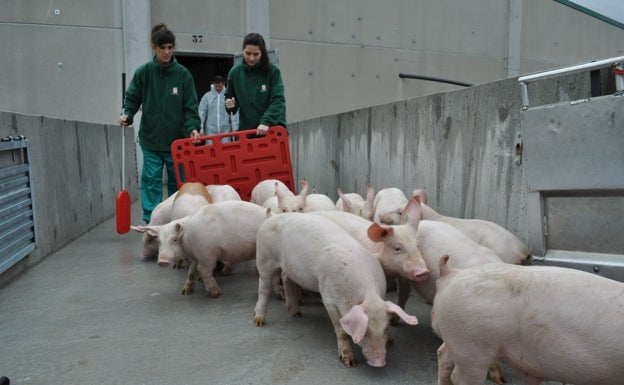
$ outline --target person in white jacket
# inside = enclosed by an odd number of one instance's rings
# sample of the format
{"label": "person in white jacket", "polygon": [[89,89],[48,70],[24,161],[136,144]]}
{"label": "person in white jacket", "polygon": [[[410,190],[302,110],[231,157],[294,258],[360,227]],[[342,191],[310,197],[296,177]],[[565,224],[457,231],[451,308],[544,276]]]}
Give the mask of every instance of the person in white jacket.
{"label": "person in white jacket", "polygon": [[201,129],[204,135],[211,135],[237,131],[238,129],[238,114],[234,114],[230,115],[226,110],[225,105],[225,90],[223,77],[218,75],[214,77],[211,86],[211,90],[204,94],[199,104],[198,111],[201,122]]}

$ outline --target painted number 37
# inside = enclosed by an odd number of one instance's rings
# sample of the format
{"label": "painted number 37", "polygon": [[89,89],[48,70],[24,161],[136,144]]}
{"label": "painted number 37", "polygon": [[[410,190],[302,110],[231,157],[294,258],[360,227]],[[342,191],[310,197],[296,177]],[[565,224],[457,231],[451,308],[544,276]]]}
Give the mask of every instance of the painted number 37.
{"label": "painted number 37", "polygon": [[202,43],[203,37],[203,35],[192,35],[192,42],[195,43]]}

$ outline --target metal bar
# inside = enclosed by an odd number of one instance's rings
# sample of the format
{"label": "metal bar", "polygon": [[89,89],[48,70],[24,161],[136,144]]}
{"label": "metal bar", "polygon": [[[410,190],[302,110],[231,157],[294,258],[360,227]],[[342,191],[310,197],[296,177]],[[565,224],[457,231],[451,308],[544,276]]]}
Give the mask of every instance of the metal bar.
{"label": "metal bar", "polygon": [[531,80],[545,79],[567,74],[571,74],[576,73],[603,68],[611,65],[612,64],[624,61],[624,56],[620,56],[618,57],[610,58],[583,64],[565,67],[553,70],[522,76],[518,78],[519,83],[533,81]]}
{"label": "metal bar", "polygon": [[451,80],[447,79],[433,77],[421,75],[413,75],[411,74],[399,73],[399,77],[402,78],[418,79],[423,80],[433,81],[452,84],[462,86],[469,87],[474,85],[469,83],[464,82]]}

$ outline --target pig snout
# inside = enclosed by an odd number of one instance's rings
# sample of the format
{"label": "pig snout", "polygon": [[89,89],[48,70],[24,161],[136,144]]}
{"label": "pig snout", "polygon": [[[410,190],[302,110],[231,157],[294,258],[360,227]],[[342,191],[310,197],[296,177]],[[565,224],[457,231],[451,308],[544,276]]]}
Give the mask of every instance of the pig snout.
{"label": "pig snout", "polygon": [[379,352],[381,353],[371,353],[365,354],[365,356],[367,360],[367,364],[373,367],[384,367],[386,363],[385,357],[385,353]]}
{"label": "pig snout", "polygon": [[404,269],[404,276],[415,282],[423,282],[429,278],[430,272],[428,268],[422,265],[418,265],[408,264]]}
{"label": "pig snout", "polygon": [[162,267],[166,267],[170,265],[172,259],[167,256],[160,255],[158,258],[157,264]]}

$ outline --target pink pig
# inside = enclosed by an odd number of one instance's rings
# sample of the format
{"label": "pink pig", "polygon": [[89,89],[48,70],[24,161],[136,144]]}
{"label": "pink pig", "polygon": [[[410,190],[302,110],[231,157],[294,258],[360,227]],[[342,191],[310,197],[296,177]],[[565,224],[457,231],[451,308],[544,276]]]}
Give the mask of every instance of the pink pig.
{"label": "pink pig", "polygon": [[[177,195],[177,192],[158,204],[152,212],[148,226],[156,226],[165,224],[171,221],[171,215],[173,203]],[[158,240],[146,232],[144,232],[142,236],[142,241],[141,260],[146,261],[156,259],[158,255]]]}
{"label": "pink pig", "polygon": [[365,199],[357,193],[343,193],[339,187],[338,192],[339,197],[335,204],[337,209],[343,211],[355,214],[372,222],[374,218],[374,199],[375,195],[373,186],[369,183],[367,186],[367,195]]}
{"label": "pink pig", "polygon": [[389,225],[400,224],[403,209],[407,203],[408,199],[400,189],[392,187],[393,188],[385,188],[378,191],[374,200],[374,220],[375,222]]}
{"label": "pink pig", "polygon": [[308,212],[330,210],[337,210],[337,209],[333,201],[327,195],[314,193],[308,194],[309,185],[307,181],[303,180],[302,179],[301,184],[302,187],[298,195],[294,196],[289,194],[290,191],[285,191],[276,187],[277,207],[264,205],[276,213],[297,212],[301,213]]}
{"label": "pink pig", "polygon": [[[151,215],[149,226],[163,225],[169,222],[173,219],[181,218],[195,211],[198,207],[212,202],[212,198],[202,183],[194,182],[189,182],[182,185],[178,191],[156,206]],[[158,240],[147,232],[144,232],[142,238],[142,245],[141,260],[148,260],[155,259],[158,254]]]}
{"label": "pink pig", "polygon": [[334,223],[319,216],[294,213],[285,213],[268,218],[259,229],[256,259],[259,275],[258,299],[255,310],[253,323],[258,327],[264,324],[267,301],[270,293],[273,274],[281,267],[286,295],[286,305],[291,315],[296,316],[300,315],[295,288],[295,284],[306,290],[320,293],[336,333],[340,360],[347,367],[353,366],[355,361],[349,339],[349,335],[361,347],[369,365],[376,367],[385,366],[386,346],[389,338],[388,327],[391,314],[398,314],[407,324],[417,325],[417,318],[409,315],[391,301],[384,301],[386,283],[383,271],[377,259],[343,229]]}
{"label": "pink pig", "polygon": [[195,284],[197,272],[201,278],[207,291],[212,298],[221,296],[221,291],[212,274],[217,262],[220,261],[227,265],[253,259],[256,251],[256,234],[260,225],[266,218],[266,210],[260,206],[246,201],[225,201],[204,206],[194,214],[161,226],[140,226],[132,228],[140,232],[147,232],[159,239],[158,265],[165,266],[186,259],[192,262],[182,294],[188,294],[192,292]]}
{"label": "pink pig", "polygon": [[[432,311],[432,328],[445,341],[438,350],[438,384],[484,384],[489,364],[500,358],[516,370],[527,384],[537,385],[545,380],[578,385],[609,385],[622,383],[624,376],[624,283],[569,268],[545,266],[519,266],[501,263],[458,269],[449,267],[449,257],[445,256],[440,263],[440,277],[437,283],[437,292]],[[491,313],[492,304],[496,304],[497,312]]]}
{"label": "pink pig", "polygon": [[423,219],[445,222],[454,226],[476,242],[493,250],[504,262],[514,264],[523,264],[528,262],[529,254],[528,246],[516,236],[508,230],[494,222],[483,220],[458,218],[441,215],[427,205],[427,195],[425,191],[421,189],[416,189],[412,193],[421,197]]}
{"label": "pink pig", "polygon": [[267,179],[259,182],[252,190],[250,202],[263,206],[269,198],[275,197],[276,190],[281,190],[285,194],[291,196],[295,195],[282,181],[275,179]]}
{"label": "pink pig", "polygon": [[206,189],[212,197],[212,201],[215,202],[231,201],[236,200],[242,200],[239,194],[232,186],[228,185],[206,185],[205,187]]}
{"label": "pink pig", "polygon": [[420,221],[420,206],[417,200],[411,199],[403,212],[403,220],[401,225],[384,226],[356,215],[340,211],[319,211],[310,214],[322,216],[337,224],[355,238],[380,261],[388,280],[397,278],[401,276],[410,281],[421,282],[428,280],[429,276],[429,270],[419,250],[418,237],[418,229]]}

